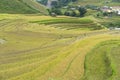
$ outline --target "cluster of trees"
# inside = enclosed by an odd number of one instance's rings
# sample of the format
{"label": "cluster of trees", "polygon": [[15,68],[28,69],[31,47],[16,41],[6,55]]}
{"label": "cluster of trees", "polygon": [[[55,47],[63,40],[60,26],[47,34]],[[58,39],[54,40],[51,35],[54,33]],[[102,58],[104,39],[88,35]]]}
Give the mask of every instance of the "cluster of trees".
{"label": "cluster of trees", "polygon": [[100,10],[100,7],[95,5],[86,5],[85,7],[92,10]]}
{"label": "cluster of trees", "polygon": [[48,11],[50,15],[54,13],[54,14],[58,15],[62,15],[63,14],[60,8],[56,8],[52,7],[54,8],[48,9]]}
{"label": "cluster of trees", "polygon": [[107,25],[110,27],[116,27],[120,28],[120,25],[119,21],[115,21],[117,22],[112,22]]}
{"label": "cluster of trees", "polygon": [[107,16],[108,17],[112,17],[114,14],[114,12],[104,12],[100,11],[96,13],[96,17],[103,17]]}
{"label": "cluster of trees", "polygon": [[78,0],[55,0],[57,1],[52,1],[52,5],[51,3],[52,7],[60,8],[64,6],[66,6],[71,2],[76,2]]}
{"label": "cluster of trees", "polygon": [[79,17],[84,17],[87,11],[88,10],[84,7],[80,7],[74,10],[69,10],[65,11],[64,15],[68,16]]}
{"label": "cluster of trees", "polygon": [[44,5],[47,5],[48,0],[37,0],[38,2]]}
{"label": "cluster of trees", "polygon": [[[68,5],[68,3],[78,1],[76,0],[54,0],[56,1],[52,1],[52,6],[57,7],[59,7],[60,9],[60,7]],[[47,5],[48,0],[36,0],[42,4]]]}
{"label": "cluster of trees", "polygon": [[[67,5],[69,4],[68,3],[72,2],[76,2],[78,0],[53,0],[51,4],[52,8],[48,9],[49,14],[53,14],[56,15],[54,14],[59,15],[63,15],[77,17],[81,17],[85,16],[85,14],[87,11],[88,10],[84,7],[73,6],[75,7],[71,6],[70,6]],[[47,5],[48,0],[36,0],[39,2],[45,5]],[[64,11],[62,11],[63,9],[62,8],[63,6],[67,6],[68,6]],[[72,7],[73,8],[75,9],[73,11]]]}
{"label": "cluster of trees", "polygon": [[61,6],[65,6],[69,3],[72,2],[76,2],[78,0],[58,0],[58,4],[59,2]]}
{"label": "cluster of trees", "polygon": [[48,10],[50,14],[55,13],[53,14],[59,15],[63,15],[75,17],[84,17],[87,11],[88,10],[84,7],[78,7],[73,9],[75,10],[73,10],[70,8],[67,9],[63,12],[61,8],[57,8],[53,7],[54,8],[48,9]]}
{"label": "cluster of trees", "polygon": [[120,0],[111,0],[114,2],[120,2]]}
{"label": "cluster of trees", "polygon": [[64,15],[68,16],[79,17],[80,16],[80,12],[77,10],[70,10],[72,11],[69,10],[67,11],[65,11]]}

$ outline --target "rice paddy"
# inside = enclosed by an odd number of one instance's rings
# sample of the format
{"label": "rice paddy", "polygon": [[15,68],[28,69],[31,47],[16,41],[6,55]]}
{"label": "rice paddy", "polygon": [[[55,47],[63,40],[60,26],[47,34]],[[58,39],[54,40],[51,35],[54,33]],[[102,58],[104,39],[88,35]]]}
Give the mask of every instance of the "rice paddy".
{"label": "rice paddy", "polygon": [[[89,18],[80,18],[82,19],[76,18],[71,19],[68,17],[52,17],[48,16],[30,15],[26,15],[18,14],[14,15],[10,14],[0,14],[0,43],[4,41],[5,39],[5,44],[0,44],[0,80],[99,80],[102,78],[104,80],[108,79],[113,80],[119,80],[119,67],[120,39],[120,35],[119,31],[110,31],[106,29],[101,25],[97,25],[99,24],[94,20]],[[95,73],[98,76],[94,76]]]}

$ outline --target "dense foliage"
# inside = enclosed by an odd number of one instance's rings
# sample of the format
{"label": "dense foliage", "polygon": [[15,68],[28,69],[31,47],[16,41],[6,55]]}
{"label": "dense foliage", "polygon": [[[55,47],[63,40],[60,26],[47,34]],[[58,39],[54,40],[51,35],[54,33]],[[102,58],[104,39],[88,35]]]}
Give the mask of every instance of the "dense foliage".
{"label": "dense foliage", "polygon": [[49,0],[36,0],[42,4],[46,5],[48,1]]}
{"label": "dense foliage", "polygon": [[[55,0],[57,1],[52,1],[52,5],[55,7],[60,7],[68,5],[68,3],[78,1],[76,0]],[[36,0],[39,2],[45,5],[47,5],[48,0]]]}

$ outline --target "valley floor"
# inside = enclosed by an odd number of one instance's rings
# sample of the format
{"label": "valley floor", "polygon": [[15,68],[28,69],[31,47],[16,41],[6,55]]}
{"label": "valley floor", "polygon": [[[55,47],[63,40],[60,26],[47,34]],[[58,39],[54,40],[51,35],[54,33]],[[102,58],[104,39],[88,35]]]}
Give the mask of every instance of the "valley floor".
{"label": "valley floor", "polygon": [[[70,21],[68,20],[64,23],[60,24],[61,21],[59,21],[67,18],[70,19],[69,17],[59,17],[57,18],[61,19],[56,21],[56,17],[42,16],[34,15],[8,14],[0,14],[0,80],[100,80],[102,75],[103,80],[118,80],[119,75],[120,73],[118,72],[120,65],[119,66],[120,48],[120,31],[111,31],[106,29],[96,30],[92,28],[92,26],[96,26],[96,22],[92,22],[87,19],[80,19],[80,22],[74,22],[75,24],[70,25]],[[40,22],[44,21],[44,24],[40,23]],[[96,74],[98,76],[93,76]],[[108,70],[110,70],[109,74]],[[49,20],[54,20],[52,21]]]}

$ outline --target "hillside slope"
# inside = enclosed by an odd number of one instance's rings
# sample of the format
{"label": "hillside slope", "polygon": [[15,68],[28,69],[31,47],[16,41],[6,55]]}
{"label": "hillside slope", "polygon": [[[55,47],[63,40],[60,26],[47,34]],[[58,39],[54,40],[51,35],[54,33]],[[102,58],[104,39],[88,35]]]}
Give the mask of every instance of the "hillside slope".
{"label": "hillside slope", "polygon": [[106,5],[111,6],[116,6],[120,5],[120,4],[119,0],[118,1],[114,0],[77,0],[79,1],[75,2],[75,4],[86,5],[91,5],[102,6]]}
{"label": "hillside slope", "polygon": [[[92,30],[91,32],[91,27],[94,27],[96,23],[90,20],[93,18],[83,17],[85,18],[72,18],[60,16],[56,17],[45,16],[33,15],[35,16],[20,14],[0,14],[0,80],[83,80],[79,78],[81,78],[85,75],[86,80],[108,80],[106,79],[107,78],[103,79],[105,77],[109,77],[108,72],[112,69],[107,69],[109,68],[108,62],[108,58],[106,58],[107,51],[112,50],[110,54],[111,63],[117,65],[113,69],[113,71],[117,72],[115,74],[111,80],[119,80],[120,62],[120,53],[119,55],[120,50],[120,32],[118,31],[106,30]],[[113,42],[107,45],[103,45],[97,48],[97,50],[95,46],[100,44],[104,41],[108,44],[108,40],[119,40],[116,44]],[[39,23],[40,24],[33,23],[29,23],[31,22],[35,22],[35,21]],[[92,25],[89,28],[88,25]],[[95,76],[94,73],[98,73]],[[102,78],[101,75],[105,75]],[[95,50],[93,50],[94,48],[95,47]],[[93,78],[90,77],[93,76]],[[80,27],[79,29],[77,28]],[[105,72],[107,73],[102,73]]]}
{"label": "hillside slope", "polygon": [[[36,2],[32,0],[0,0],[0,13],[38,13],[43,11],[44,12],[45,11],[45,7],[44,7],[39,4],[38,6],[37,2]],[[35,4],[38,8],[37,10],[35,6]],[[46,11],[45,13],[47,13]]]}
{"label": "hillside slope", "polygon": [[37,0],[23,0],[24,4],[25,3],[34,9],[39,11],[40,12],[44,14],[48,14],[48,13],[45,6],[42,5],[37,2],[35,1]]}

